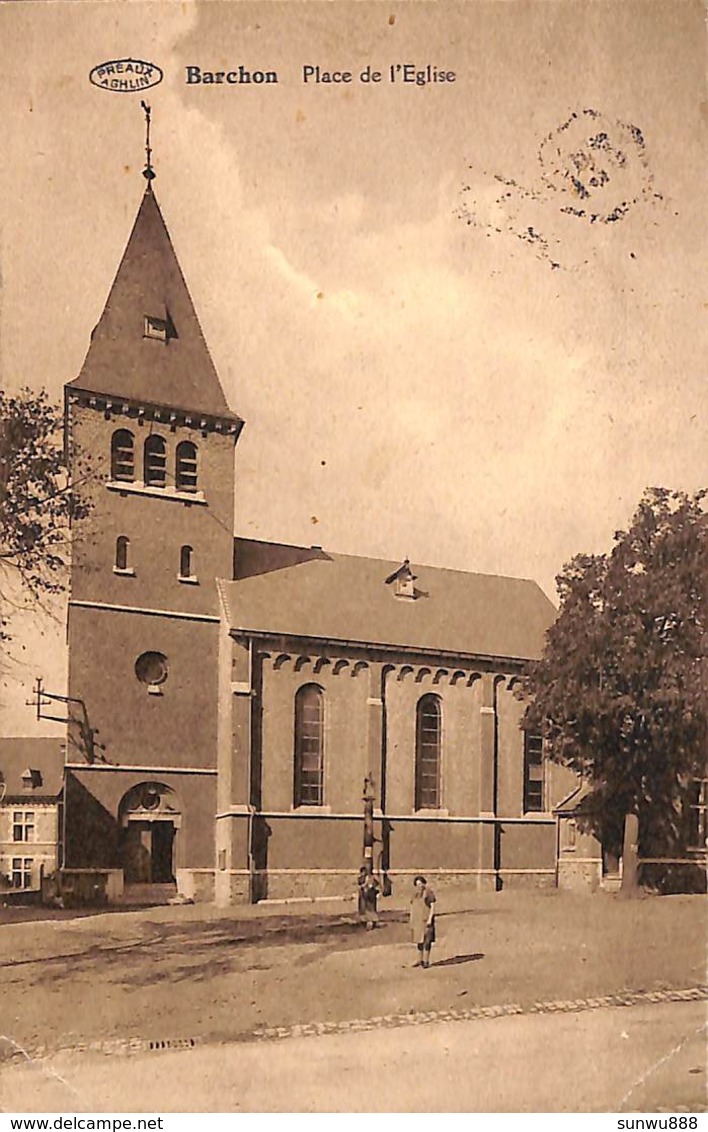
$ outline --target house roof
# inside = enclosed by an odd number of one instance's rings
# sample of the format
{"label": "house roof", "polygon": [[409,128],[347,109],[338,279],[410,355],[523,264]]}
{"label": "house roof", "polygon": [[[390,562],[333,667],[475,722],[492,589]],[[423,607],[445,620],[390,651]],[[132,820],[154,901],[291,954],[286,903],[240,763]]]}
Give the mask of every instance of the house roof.
{"label": "house roof", "polygon": [[[231,420],[240,420],[229,408],[203,334],[184,278],[154,192],[149,184],[139,208],[131,234],[101,317],[91,337],[90,345],[80,375],[67,386],[93,393],[194,411]],[[145,336],[146,318],[161,320],[167,327],[166,340],[155,340]]]}
{"label": "house roof", "polygon": [[588,782],[581,782],[553,808],[553,812],[562,816],[571,816],[591,813],[597,806],[596,791]]}
{"label": "house roof", "polygon": [[[0,800],[22,799],[23,803],[49,798],[56,798],[61,791],[62,787],[65,758],[65,744],[63,740],[43,737],[35,738],[0,738]],[[35,772],[34,779],[35,785],[27,789],[22,780],[27,770]]]}
{"label": "house roof", "polygon": [[353,642],[437,653],[529,659],[540,657],[546,630],[554,619],[557,611],[538,585],[532,581],[414,565],[415,598],[400,596],[386,581],[395,575],[401,563],[325,552],[320,548],[303,548],[236,538],[234,581],[220,583],[225,615],[232,629],[247,632]]}

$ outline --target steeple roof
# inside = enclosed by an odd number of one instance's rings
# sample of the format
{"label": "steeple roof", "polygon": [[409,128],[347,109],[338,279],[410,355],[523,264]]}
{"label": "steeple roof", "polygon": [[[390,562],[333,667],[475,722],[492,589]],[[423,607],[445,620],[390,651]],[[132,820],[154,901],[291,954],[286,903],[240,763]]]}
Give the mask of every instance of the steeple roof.
{"label": "steeple roof", "polygon": [[124,254],[99,322],[92,334],[89,348],[80,374],[68,386],[93,393],[198,412],[232,420],[239,420],[229,409],[156,197],[148,183]]}

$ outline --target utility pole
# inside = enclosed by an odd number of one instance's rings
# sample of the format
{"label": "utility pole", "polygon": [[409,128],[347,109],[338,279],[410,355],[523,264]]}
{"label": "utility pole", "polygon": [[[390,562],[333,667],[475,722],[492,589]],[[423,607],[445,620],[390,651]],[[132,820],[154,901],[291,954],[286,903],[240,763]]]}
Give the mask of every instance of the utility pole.
{"label": "utility pole", "polygon": [[5,417],[0,422],[0,506],[5,502],[13,457],[21,447],[25,438],[21,421],[12,417]]}
{"label": "utility pole", "polygon": [[[81,742],[79,747],[87,762],[91,764],[98,758],[105,762],[106,758],[97,754],[98,750],[105,750],[104,746],[96,741],[96,736],[99,732],[98,728],[91,727],[85,703],[82,699],[48,692],[44,687],[42,677],[37,677],[33,689],[33,698],[27,701],[27,705],[36,707],[36,720],[51,720],[72,725],[78,728]],[[52,702],[62,703],[67,705],[74,704],[78,705],[79,709],[78,713],[72,713],[70,709],[67,715],[60,716],[47,713],[44,709],[51,706]]]}
{"label": "utility pole", "polygon": [[7,418],[0,421],[0,505],[2,505],[7,489],[7,483],[10,469],[11,431],[11,423]]}
{"label": "utility pole", "polygon": [[373,874],[373,852],[375,840],[374,831],[374,816],[375,784],[370,770],[364,781],[363,797],[364,807],[363,852],[363,866],[369,874]]}

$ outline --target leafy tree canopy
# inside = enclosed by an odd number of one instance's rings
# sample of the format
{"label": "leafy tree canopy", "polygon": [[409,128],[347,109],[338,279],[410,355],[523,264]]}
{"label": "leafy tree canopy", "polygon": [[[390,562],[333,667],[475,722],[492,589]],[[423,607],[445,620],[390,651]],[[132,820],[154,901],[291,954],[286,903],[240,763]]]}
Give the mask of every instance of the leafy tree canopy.
{"label": "leafy tree canopy", "polygon": [[543,659],[529,666],[525,693],[532,698],[525,713],[524,729],[543,732],[551,759],[571,767],[594,788],[604,840],[619,845],[623,815],[634,813],[639,816],[640,852],[656,853],[679,834],[679,799],[687,777],[705,774],[707,725],[706,604],[708,593],[708,519],[705,508],[706,490],[692,495],[653,487],[645,492],[628,530],[617,532],[611,554],[575,556],[557,579],[561,613],[549,632]]}
{"label": "leafy tree canopy", "polygon": [[[52,403],[44,390],[38,393],[24,390],[15,396],[0,391],[0,568],[0,598],[3,590],[3,573],[8,590],[16,588],[8,580],[13,574],[27,596],[37,599],[46,594],[60,592],[66,585],[69,544],[69,518],[84,514],[85,505],[77,500],[68,481],[62,437],[62,417],[60,408]],[[5,620],[0,609],[0,629]]]}

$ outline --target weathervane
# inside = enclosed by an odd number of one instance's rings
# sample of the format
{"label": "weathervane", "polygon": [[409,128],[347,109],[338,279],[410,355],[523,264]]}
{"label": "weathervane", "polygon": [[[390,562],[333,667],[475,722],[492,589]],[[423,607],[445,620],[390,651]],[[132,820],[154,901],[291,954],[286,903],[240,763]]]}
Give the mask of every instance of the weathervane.
{"label": "weathervane", "polygon": [[150,127],[151,115],[151,106],[141,99],[141,106],[145,113],[146,123],[146,165],[143,174],[149,185],[156,175],[151,163]]}

